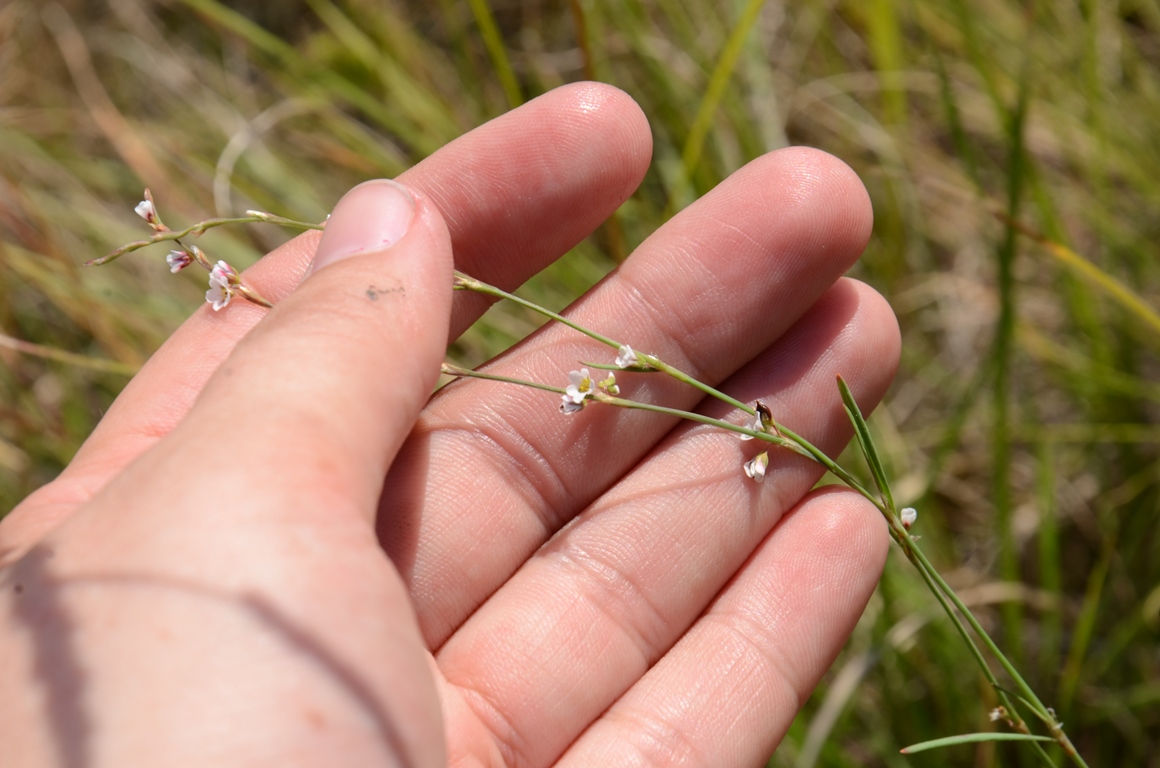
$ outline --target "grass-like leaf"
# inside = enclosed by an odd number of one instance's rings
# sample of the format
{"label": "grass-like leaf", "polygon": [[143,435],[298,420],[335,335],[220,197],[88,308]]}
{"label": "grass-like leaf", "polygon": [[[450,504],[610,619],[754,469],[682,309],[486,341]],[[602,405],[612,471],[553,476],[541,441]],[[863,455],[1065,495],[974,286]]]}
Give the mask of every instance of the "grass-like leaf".
{"label": "grass-like leaf", "polygon": [[875,483],[882,496],[883,502],[889,510],[896,513],[892,492],[880,457],[875,446],[867,424],[848,386],[842,377],[838,375],[837,382],[845,409],[854,427],[856,437],[868,464]]}
{"label": "grass-like leaf", "polygon": [[918,743],[904,748],[899,751],[903,754],[913,754],[934,749],[962,744],[995,741],[1021,741],[1050,742],[1054,739],[1043,736],[1023,734],[982,732],[982,733],[965,734],[937,739]]}

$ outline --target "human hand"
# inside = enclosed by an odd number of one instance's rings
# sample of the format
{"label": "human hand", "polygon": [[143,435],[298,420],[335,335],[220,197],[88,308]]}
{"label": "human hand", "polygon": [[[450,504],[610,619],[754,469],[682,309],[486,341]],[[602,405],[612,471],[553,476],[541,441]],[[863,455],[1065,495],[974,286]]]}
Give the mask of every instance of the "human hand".
{"label": "human hand", "polygon": [[[426,403],[445,346],[487,308],[481,296],[450,292],[452,265],[491,283],[511,289],[582,239],[633,191],[650,160],[649,129],[635,104],[613,88],[585,83],[559,89],[461,138],[399,178],[414,193],[414,214],[392,184],[365,184],[340,202],[324,236],[305,234],[249,269],[245,279],[278,304],[272,312],[242,303],[194,314],[134,379],[62,476],[30,497],[0,524],[0,648],[0,740],[14,765],[708,764],[743,765],[764,761],[850,632],[876,582],[889,541],[878,511],[850,491],[810,491],[821,471],[799,455],[774,450],[765,484],[756,485],[740,471],[752,451],[734,435],[645,413],[594,406],[565,418],[551,394],[482,381],[457,381]],[[872,220],[866,194],[848,167],[817,151],[791,149],[755,160],[662,227],[621,268],[568,310],[571,317],[681,367],[747,401],[763,398],[781,421],[832,453],[850,437],[833,381],[840,371],[863,404],[877,403],[893,375],[899,341],[891,311],[871,289],[840,277],[863,249]],[[606,348],[551,325],[491,363],[490,371],[558,384],[578,360],[608,357]],[[624,395],[683,408],[697,407],[697,393],[662,375],[624,375]],[[377,244],[303,279],[314,253],[336,255],[363,237]],[[405,236],[374,229],[393,206],[410,225]]]}

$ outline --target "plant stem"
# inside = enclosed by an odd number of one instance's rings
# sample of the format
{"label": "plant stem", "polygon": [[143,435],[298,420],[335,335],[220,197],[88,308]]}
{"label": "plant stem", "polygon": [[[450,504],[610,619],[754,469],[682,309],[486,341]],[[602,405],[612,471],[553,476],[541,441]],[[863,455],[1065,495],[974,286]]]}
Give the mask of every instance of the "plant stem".
{"label": "plant stem", "polygon": [[454,274],[455,279],[454,288],[458,290],[467,290],[507,300],[536,312],[559,322],[585,335],[613,348],[619,349],[620,343],[594,331],[588,329],[558,314],[527,300],[496,287],[478,280],[456,270]]}
{"label": "plant stem", "polygon": [[[963,624],[964,618],[988,650],[1015,683],[1022,695],[1018,697],[1049,725],[1053,737],[1080,768],[1088,768],[1056,719],[925,556],[899,518],[880,465],[871,466],[882,495],[871,494],[854,476],[801,436],[774,421],[775,434],[756,430],[692,412],[630,400],[595,391],[588,394],[591,401],[618,407],[649,411],[705,424],[762,440],[786,448],[816,461],[854,490],[869,500],[885,517],[891,534],[947,614],[985,676],[996,692],[1017,731],[1030,733],[1027,725],[991,670],[981,650]],[[194,246],[184,246],[179,238],[199,235],[211,228],[232,224],[265,222],[293,228],[322,230],[324,226],[289,219],[258,211],[248,211],[245,217],[208,219],[179,231],[165,229],[156,233],[149,239],[126,244],[105,256],[91,261],[87,265],[104,264],[126,253],[163,241],[176,241],[206,266],[207,261]],[[471,291],[510,301],[561,323],[603,344],[619,350],[622,344],[530,301],[456,271],[454,289]],[[664,373],[752,416],[757,414],[757,409],[728,395],[651,355],[637,352],[640,364]],[[451,376],[475,378],[519,385],[563,395],[567,389],[515,378],[479,372],[444,363],[440,372]],[[844,383],[839,380],[848,411],[857,428],[864,420]],[[242,282],[233,287],[245,298],[266,306],[271,304]],[[1031,742],[1042,760],[1052,766],[1050,758],[1038,742]],[[868,461],[877,461],[872,445],[862,444]]]}
{"label": "plant stem", "polygon": [[[616,407],[633,409],[659,413],[705,424],[752,437],[786,448],[809,458],[814,458],[812,454],[789,439],[765,432],[759,432],[746,427],[696,413],[648,403],[626,399],[597,392],[590,397],[592,401]],[[541,384],[536,382],[480,372],[444,363],[441,367],[441,372],[448,375],[465,378],[474,378],[514,384],[564,395],[565,388]]]}
{"label": "plant stem", "polygon": [[313,229],[320,230],[325,226],[290,219],[256,211],[248,211],[245,217],[217,218],[202,221],[181,230],[166,230],[157,232],[148,239],[130,242],[101,257],[85,262],[85,266],[97,266],[105,264],[123,255],[160,242],[175,241],[190,235],[197,236],[212,228],[233,224],[256,223],[269,223],[301,230]]}
{"label": "plant stem", "polygon": [[564,388],[547,385],[525,380],[490,374],[463,368],[445,362],[441,364],[441,373],[460,378],[473,378],[515,384],[558,394],[565,394]]}
{"label": "plant stem", "polygon": [[[798,446],[792,449],[819,462],[850,487],[864,496],[882,510],[882,503],[866,489],[847,471],[838,465],[823,452],[800,436],[774,421],[774,428],[783,436],[789,438],[787,442],[771,439],[776,436],[761,432],[756,432],[715,420],[707,422],[782,445],[787,445],[790,441]],[[455,289],[467,290],[508,300],[559,322],[610,347],[618,349],[623,345],[619,342],[582,326],[563,316],[525,299],[457,271],[455,275]],[[712,397],[727,403],[752,416],[756,414],[756,408],[728,395],[651,355],[637,352],[637,356],[641,362],[693,387]],[[688,412],[664,409],[660,406],[646,406],[648,410],[679,415],[696,420],[706,418],[695,415],[685,416]],[[645,403],[635,407],[645,407]]]}

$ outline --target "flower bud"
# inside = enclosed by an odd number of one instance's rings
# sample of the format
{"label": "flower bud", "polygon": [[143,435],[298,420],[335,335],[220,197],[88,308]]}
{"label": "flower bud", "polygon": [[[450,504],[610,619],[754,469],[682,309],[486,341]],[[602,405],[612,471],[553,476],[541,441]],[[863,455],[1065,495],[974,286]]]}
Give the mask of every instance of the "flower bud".
{"label": "flower bud", "polygon": [[900,521],[905,529],[909,530],[916,520],[917,516],[916,509],[907,507],[901,510],[900,515]]}

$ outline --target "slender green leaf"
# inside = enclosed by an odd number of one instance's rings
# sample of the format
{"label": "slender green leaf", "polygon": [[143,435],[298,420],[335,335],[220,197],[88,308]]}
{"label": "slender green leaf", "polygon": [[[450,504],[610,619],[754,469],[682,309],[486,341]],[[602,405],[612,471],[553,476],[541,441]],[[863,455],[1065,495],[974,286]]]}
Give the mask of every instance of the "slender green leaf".
{"label": "slender green leaf", "polygon": [[909,746],[900,750],[902,754],[914,754],[933,749],[970,743],[1007,741],[1042,742],[1051,742],[1055,740],[1045,736],[1011,733],[990,733],[984,732],[947,737],[923,742]]}
{"label": "slender green leaf", "polygon": [[501,34],[486,0],[469,0],[469,4],[502,87],[511,108],[518,107],[523,101],[520,86],[509,58]]}
{"label": "slender green leaf", "polygon": [[868,464],[875,483],[882,495],[883,502],[892,513],[897,512],[888,480],[879,454],[875,446],[867,424],[848,386],[842,377],[838,375],[837,382],[846,411],[854,427],[856,437]]}
{"label": "slender green leaf", "polygon": [[682,153],[682,164],[686,179],[692,178],[693,171],[700,159],[711,124],[741,54],[747,37],[756,23],[765,0],[748,0],[739,20],[733,29],[718,59],[686,139]]}

